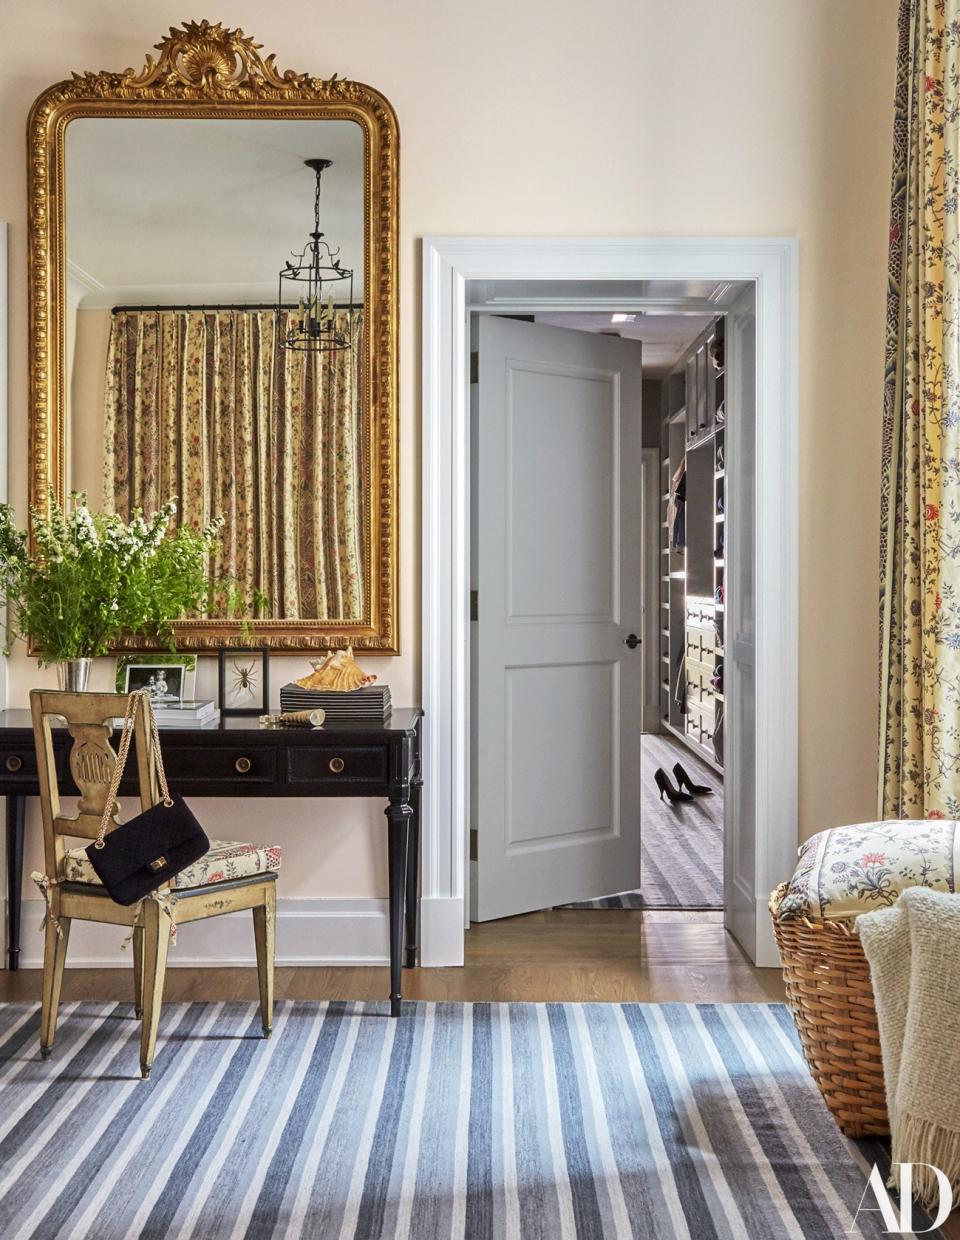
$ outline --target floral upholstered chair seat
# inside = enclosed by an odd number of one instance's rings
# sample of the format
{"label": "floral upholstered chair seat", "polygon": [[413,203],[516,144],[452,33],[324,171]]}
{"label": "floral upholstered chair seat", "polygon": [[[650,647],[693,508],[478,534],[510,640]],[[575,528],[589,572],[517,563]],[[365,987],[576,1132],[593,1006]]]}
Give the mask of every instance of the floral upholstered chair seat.
{"label": "floral upholstered chair seat", "polygon": [[[279,871],[281,863],[281,848],[276,846],[263,846],[233,841],[211,840],[209,852],[175,876],[170,882],[173,890],[184,890]],[[85,846],[80,846],[66,852],[60,881],[78,883],[101,884],[87,856]]]}
{"label": "floral upholstered chair seat", "polygon": [[905,887],[924,886],[943,892],[957,892],[960,881],[960,822],[933,819],[872,822],[825,830],[811,837],[800,848],[798,865],[777,911],[780,919],[795,917],[831,920],[855,918],[859,913],[894,904]]}

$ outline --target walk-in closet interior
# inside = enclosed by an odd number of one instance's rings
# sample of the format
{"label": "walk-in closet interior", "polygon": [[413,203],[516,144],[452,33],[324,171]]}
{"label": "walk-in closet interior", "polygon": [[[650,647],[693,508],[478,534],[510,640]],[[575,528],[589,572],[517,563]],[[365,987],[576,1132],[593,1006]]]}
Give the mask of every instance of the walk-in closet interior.
{"label": "walk-in closet interior", "polygon": [[663,673],[660,688],[662,730],[692,746],[703,760],[723,773],[723,631],[725,604],[725,378],[723,320],[719,319],[701,334],[681,366],[664,380],[661,391],[662,418],[660,440],[661,503],[660,646]]}
{"label": "walk-in closet interior", "polygon": [[[644,767],[651,748],[659,752],[661,769],[691,766],[693,786],[712,790],[701,794],[679,780],[656,799],[644,799],[647,878],[657,877],[663,902],[680,907],[723,907],[724,627],[726,600],[726,473],[725,469],[726,379],[723,317],[718,317],[696,338],[683,359],[661,382],[659,536],[659,736],[644,738]],[[674,827],[670,848],[668,827]],[[660,823],[666,809],[669,822]]]}

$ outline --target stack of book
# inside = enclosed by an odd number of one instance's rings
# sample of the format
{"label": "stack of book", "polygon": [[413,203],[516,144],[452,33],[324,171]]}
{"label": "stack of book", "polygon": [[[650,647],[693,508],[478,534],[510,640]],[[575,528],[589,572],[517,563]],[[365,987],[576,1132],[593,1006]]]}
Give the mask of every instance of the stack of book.
{"label": "stack of book", "polygon": [[153,704],[153,711],[158,727],[210,727],[220,725],[220,712],[213,701],[185,701],[177,703]]}
{"label": "stack of book", "polygon": [[347,722],[362,722],[383,723],[390,715],[392,706],[389,686],[383,685],[369,686],[347,691],[320,690],[306,689],[294,682],[280,687],[280,703],[282,712],[317,709],[323,709],[326,723]]}

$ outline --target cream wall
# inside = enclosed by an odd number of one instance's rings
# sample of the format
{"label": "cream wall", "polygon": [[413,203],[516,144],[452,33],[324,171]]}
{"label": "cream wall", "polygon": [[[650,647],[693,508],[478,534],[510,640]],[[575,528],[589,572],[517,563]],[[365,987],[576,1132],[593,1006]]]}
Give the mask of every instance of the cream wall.
{"label": "cream wall", "polygon": [[[232,0],[210,15],[241,26],[277,55],[279,67],[359,78],[379,87],[394,103],[401,127],[401,443],[402,657],[371,662],[389,678],[397,702],[418,699],[419,244],[423,234],[797,234],[801,253],[801,603],[800,834],[874,814],[877,656],[877,585],[881,384],[890,135],[897,0],[601,0],[588,9],[565,0],[487,0],[482,6],[450,0],[360,0],[344,5],[291,0],[279,7]],[[26,503],[26,326],[24,125],[33,97],[71,70],[135,68],[169,25],[204,15],[179,1],[89,0],[73,6],[46,0],[6,0],[0,95],[0,217],[10,221],[10,496],[22,514]],[[203,806],[207,828],[273,838],[285,847],[284,894],[362,896],[386,892],[380,811],[359,803],[253,802]],[[21,704],[39,677],[34,664],[18,653],[11,666],[11,705]]]}

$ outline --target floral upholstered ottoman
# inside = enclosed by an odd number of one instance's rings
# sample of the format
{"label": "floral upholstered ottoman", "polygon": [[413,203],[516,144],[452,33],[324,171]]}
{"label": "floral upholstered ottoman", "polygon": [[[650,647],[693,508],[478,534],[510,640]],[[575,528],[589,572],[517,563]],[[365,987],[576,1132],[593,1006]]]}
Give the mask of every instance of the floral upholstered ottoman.
{"label": "floral upholstered ottoman", "polygon": [[834,920],[855,918],[859,913],[894,904],[903,889],[919,885],[954,893],[960,868],[960,823],[944,820],[905,820],[867,823],[824,830],[810,838],[800,848],[798,864],[779,907],[779,918],[804,917]]}
{"label": "floral upholstered ottoman", "polygon": [[858,914],[894,904],[904,889],[920,885],[944,892],[956,892],[960,878],[960,823],[933,819],[865,823],[822,831],[802,844],[794,876],[772,893],[770,906],[783,969],[786,991],[810,1070],[838,1124],[847,1136],[885,1135],[889,1132],[879,1036],[870,972],[855,925]]}

